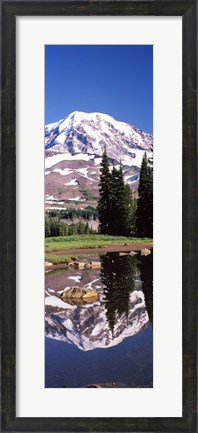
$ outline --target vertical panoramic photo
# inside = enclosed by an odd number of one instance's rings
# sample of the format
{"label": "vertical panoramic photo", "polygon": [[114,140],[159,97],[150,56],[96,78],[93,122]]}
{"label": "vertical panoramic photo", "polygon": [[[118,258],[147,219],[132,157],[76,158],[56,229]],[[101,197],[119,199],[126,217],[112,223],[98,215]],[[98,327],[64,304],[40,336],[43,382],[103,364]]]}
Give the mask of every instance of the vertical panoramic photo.
{"label": "vertical panoramic photo", "polygon": [[153,95],[153,47],[149,45],[46,45],[45,50],[45,388],[153,388],[153,383]]}

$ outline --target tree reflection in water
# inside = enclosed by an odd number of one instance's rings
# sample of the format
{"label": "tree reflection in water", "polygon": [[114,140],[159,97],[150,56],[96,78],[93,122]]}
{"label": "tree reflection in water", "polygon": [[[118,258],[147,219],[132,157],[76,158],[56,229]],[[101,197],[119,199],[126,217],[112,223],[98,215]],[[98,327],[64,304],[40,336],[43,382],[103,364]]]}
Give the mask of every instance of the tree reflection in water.
{"label": "tree reflection in water", "polygon": [[106,315],[112,335],[112,339],[114,336],[114,327],[119,317],[125,315],[126,319],[126,327],[129,313],[130,295],[135,288],[135,280],[141,279],[142,283],[141,289],[144,294],[146,307],[151,325],[153,322],[153,254],[146,256],[142,256],[138,255],[134,256],[127,255],[121,256],[117,253],[108,253],[101,257],[101,280],[104,286],[104,299],[106,310]]}
{"label": "tree reflection in water", "polygon": [[142,284],[142,290],[144,293],[146,307],[151,325],[153,325],[153,252],[151,252],[151,254],[147,256],[142,256],[140,261],[139,264],[139,268],[141,276]]}
{"label": "tree reflection in water", "polygon": [[105,297],[104,298],[105,306],[107,311],[106,315],[109,325],[113,337],[114,328],[117,318],[124,314],[127,320],[129,312],[129,308],[130,294],[134,289],[135,284],[134,279],[138,269],[138,260],[136,256],[133,257],[129,255],[121,256],[117,253],[108,253],[102,257],[101,262],[101,280],[105,287],[104,290]]}

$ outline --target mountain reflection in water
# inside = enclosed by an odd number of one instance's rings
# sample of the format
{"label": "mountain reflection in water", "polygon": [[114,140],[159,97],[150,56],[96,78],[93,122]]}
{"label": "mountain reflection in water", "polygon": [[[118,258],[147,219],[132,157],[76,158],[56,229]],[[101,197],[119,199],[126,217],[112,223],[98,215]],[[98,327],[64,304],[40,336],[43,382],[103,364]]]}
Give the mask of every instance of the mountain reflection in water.
{"label": "mountain reflection in water", "polygon": [[[46,335],[53,338],[63,340],[74,344],[85,351],[97,348],[103,348],[118,344],[125,338],[128,336],[134,335],[145,327],[148,323],[148,315],[145,306],[143,294],[141,291],[134,291],[131,296],[129,303],[129,312],[127,315],[117,316],[115,322],[115,311],[108,306],[108,311],[105,307],[105,303],[94,303],[93,306],[77,306],[71,309],[66,309],[58,314],[53,314],[49,317],[46,318]],[[108,312],[111,318],[110,327],[107,316]],[[112,330],[112,317],[114,317],[114,327]]]}
{"label": "mountain reflection in water", "polygon": [[[96,349],[105,349],[122,345],[126,337],[131,337],[143,332],[153,321],[153,289],[152,285],[153,275],[153,257],[152,253],[146,257],[138,255],[133,256],[127,255],[120,256],[119,253],[107,253],[101,257],[101,269],[95,269],[71,270],[60,272],[50,273],[46,275],[46,312],[45,316],[46,328],[46,336],[56,340],[60,340],[74,346],[87,354]],[[79,305],[73,305],[63,302],[60,298],[60,293],[67,287],[94,288],[97,292],[98,298],[93,304]],[[49,360],[46,357],[46,366]]]}

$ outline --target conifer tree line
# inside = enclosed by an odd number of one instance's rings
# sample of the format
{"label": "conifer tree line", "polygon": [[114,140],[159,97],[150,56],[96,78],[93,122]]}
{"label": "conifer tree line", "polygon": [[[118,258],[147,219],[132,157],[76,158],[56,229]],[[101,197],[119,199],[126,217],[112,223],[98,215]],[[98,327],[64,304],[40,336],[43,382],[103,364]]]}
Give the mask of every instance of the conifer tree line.
{"label": "conifer tree line", "polygon": [[145,152],[142,162],[140,173],[139,185],[137,198],[133,195],[128,184],[125,184],[123,175],[122,164],[117,170],[114,166],[111,172],[110,170],[107,153],[105,148],[102,159],[99,187],[98,218],[99,216],[99,229],[100,233],[120,236],[131,236],[152,237],[153,233],[153,171],[151,166],[148,161],[147,156]]}
{"label": "conifer tree line", "polygon": [[79,218],[83,220],[89,220],[87,221],[93,220],[91,219],[96,220],[98,216],[97,209],[92,206],[86,206],[86,208],[84,209],[69,208],[61,209],[49,209],[45,212],[47,216],[52,218],[56,217],[60,219],[73,220],[73,218]]}
{"label": "conifer tree line", "polygon": [[[86,209],[76,209],[72,208],[64,209],[58,210],[60,209],[51,209],[46,211],[45,224],[45,237],[68,236],[78,234],[91,234],[98,233],[91,226],[87,221],[97,220],[97,209],[88,205]],[[72,219],[75,218],[80,218],[79,222],[74,223]],[[65,222],[65,220],[71,221],[70,224]]]}
{"label": "conifer tree line", "polygon": [[45,218],[45,237],[69,236],[77,234],[90,234],[97,233],[89,226],[88,222],[84,223],[81,220],[77,223],[67,224],[63,222],[58,219],[50,218],[46,217],[48,218]]}
{"label": "conifer tree line", "polygon": [[147,155],[145,151],[141,166],[139,183],[138,194],[137,208],[136,217],[136,229],[138,236],[145,237],[153,237],[153,169],[152,165],[148,161]]}

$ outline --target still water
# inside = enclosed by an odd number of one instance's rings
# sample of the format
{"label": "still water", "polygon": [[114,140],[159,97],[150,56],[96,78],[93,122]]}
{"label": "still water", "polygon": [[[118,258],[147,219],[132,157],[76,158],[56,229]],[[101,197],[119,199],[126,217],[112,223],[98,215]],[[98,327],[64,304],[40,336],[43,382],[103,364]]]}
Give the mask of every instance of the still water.
{"label": "still water", "polygon": [[[45,368],[45,388],[66,387],[72,388],[85,387],[94,384],[105,384],[116,387],[153,387],[153,258],[152,253],[147,256],[141,256],[119,255],[119,253],[107,253],[98,258],[101,262],[101,269],[74,269],[50,272],[46,274],[45,321],[46,325]],[[63,302],[60,296],[64,289],[70,287],[91,288],[97,290],[97,300],[91,304],[79,305]]]}

